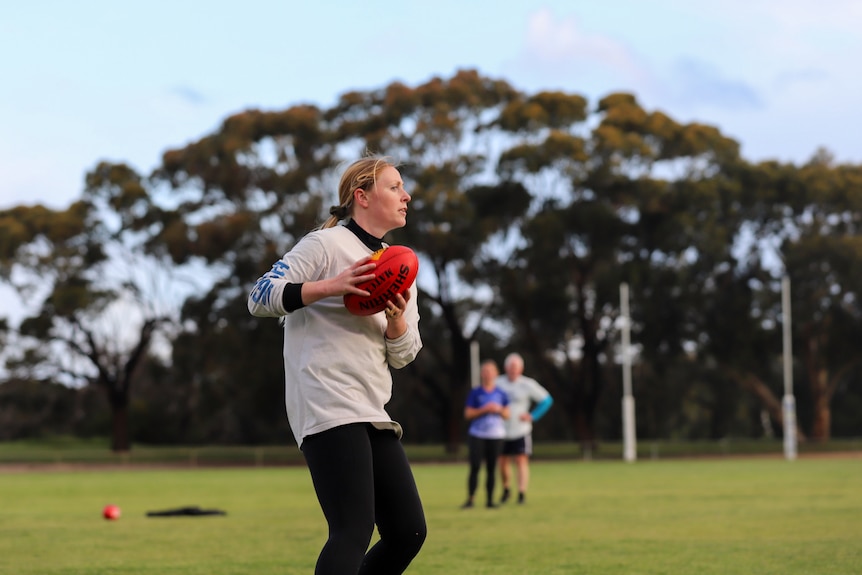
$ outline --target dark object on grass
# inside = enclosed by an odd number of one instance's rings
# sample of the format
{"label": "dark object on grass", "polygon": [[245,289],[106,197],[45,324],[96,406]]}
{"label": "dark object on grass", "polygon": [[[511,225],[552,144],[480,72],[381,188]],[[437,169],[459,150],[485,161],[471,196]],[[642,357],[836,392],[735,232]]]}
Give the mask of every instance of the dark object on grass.
{"label": "dark object on grass", "polygon": [[202,509],[197,506],[186,506],[177,508],[158,511],[148,511],[146,515],[149,517],[185,516],[199,516],[222,515],[226,515],[226,512],[218,509]]}

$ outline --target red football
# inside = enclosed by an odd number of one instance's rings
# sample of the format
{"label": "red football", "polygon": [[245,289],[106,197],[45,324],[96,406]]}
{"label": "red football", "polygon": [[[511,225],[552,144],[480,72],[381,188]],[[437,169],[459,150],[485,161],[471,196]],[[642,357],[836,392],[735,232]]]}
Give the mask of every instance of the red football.
{"label": "red football", "polygon": [[353,314],[363,316],[371,315],[384,310],[388,301],[394,298],[397,294],[406,292],[412,285],[418,272],[418,259],[415,253],[409,247],[396,245],[383,248],[374,253],[369,261],[377,264],[375,269],[370,272],[374,274],[375,278],[355,286],[370,292],[370,296],[361,296],[353,294],[344,295],[344,305]]}
{"label": "red football", "polygon": [[121,512],[120,507],[110,504],[112,505],[106,505],[103,509],[103,517],[108,520],[116,520],[120,518]]}

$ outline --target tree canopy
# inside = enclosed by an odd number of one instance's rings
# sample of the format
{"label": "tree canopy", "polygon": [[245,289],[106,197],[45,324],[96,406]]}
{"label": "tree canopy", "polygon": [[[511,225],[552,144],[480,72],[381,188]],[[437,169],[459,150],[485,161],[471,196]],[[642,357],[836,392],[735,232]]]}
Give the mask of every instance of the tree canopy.
{"label": "tree canopy", "polygon": [[425,348],[415,363],[398,372],[391,410],[416,441],[442,441],[454,450],[463,438],[462,404],[471,381],[471,342],[479,342],[484,356],[500,360],[507,351],[520,351],[528,369],[560,401],[536,434],[590,445],[620,436],[619,285],[631,285],[638,435],[693,439],[759,435],[781,429],[781,277],[792,279],[794,376],[799,385],[800,437],[828,439],[837,423],[842,433],[859,431],[839,407],[861,404],[860,367],[852,346],[862,331],[859,302],[861,166],[837,164],[821,149],[804,165],[747,162],[737,142],[709,124],[678,122],[662,111],[644,109],[634,94],[613,93],[592,104],[581,95],[547,91],[529,94],[468,69],[412,87],[396,82],[376,90],[347,92],[329,109],[304,104],[279,111],[249,110],[230,116],[211,134],[165,153],[159,166],[146,175],[123,163],[99,163],[87,175],[81,197],[64,211],[24,205],[0,213],[0,279],[31,299],[33,311],[17,326],[5,324],[7,371],[18,381],[49,381],[102,389],[114,416],[113,449],[129,449],[129,417],[159,426],[131,424],[132,435],[149,441],[254,443],[284,440],[288,434],[281,405],[280,331],[277,324],[248,316],[244,299],[255,279],[327,214],[342,166],[370,149],[396,158],[412,195],[409,223],[386,240],[411,246],[420,256],[420,307]]}

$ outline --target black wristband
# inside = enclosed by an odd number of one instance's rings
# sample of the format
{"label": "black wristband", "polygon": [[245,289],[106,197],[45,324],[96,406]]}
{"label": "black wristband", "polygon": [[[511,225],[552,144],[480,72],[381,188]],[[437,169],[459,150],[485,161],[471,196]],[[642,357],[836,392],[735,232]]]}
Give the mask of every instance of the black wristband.
{"label": "black wristband", "polygon": [[303,283],[294,284],[293,282],[285,285],[282,296],[283,306],[287,312],[292,312],[304,307],[301,294],[302,287]]}

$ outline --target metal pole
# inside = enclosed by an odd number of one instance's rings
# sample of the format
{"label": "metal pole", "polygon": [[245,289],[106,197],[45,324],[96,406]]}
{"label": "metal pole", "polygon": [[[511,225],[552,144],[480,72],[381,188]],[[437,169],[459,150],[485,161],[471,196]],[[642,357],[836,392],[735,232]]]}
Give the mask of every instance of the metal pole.
{"label": "metal pole", "polygon": [[471,374],[471,385],[474,389],[480,385],[480,347],[478,341],[471,341],[470,346]]}
{"label": "metal pole", "polygon": [[635,408],[635,403],[632,393],[631,370],[630,337],[629,296],[629,287],[627,283],[622,283],[620,287],[622,343],[623,389],[622,407],[623,427],[623,455],[625,461],[632,462],[636,460]]}
{"label": "metal pole", "polygon": [[790,283],[789,277],[785,275],[782,279],[782,308],[784,393],[782,404],[784,429],[784,452],[786,460],[795,460],[797,453],[796,418],[795,398],[793,394],[792,351],[791,322]]}

